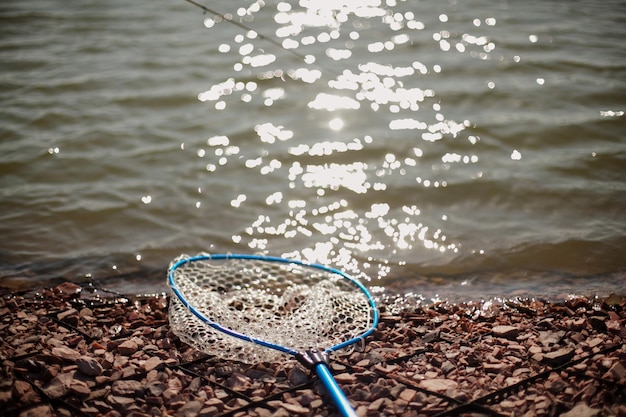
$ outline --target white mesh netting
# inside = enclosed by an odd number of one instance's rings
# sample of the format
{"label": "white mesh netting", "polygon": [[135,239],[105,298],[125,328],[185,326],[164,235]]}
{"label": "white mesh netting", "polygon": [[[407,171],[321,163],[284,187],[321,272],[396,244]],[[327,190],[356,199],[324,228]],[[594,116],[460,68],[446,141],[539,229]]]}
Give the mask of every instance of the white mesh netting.
{"label": "white mesh netting", "polygon": [[[361,335],[372,326],[372,308],[366,294],[352,282],[339,274],[310,266],[257,259],[228,258],[195,260],[181,264],[173,272],[174,284],[186,301],[209,320],[222,326],[247,336],[299,351],[310,350],[324,350]],[[170,303],[169,319],[172,330],[185,342],[201,351],[227,359],[250,363],[279,361],[289,358],[279,351],[237,338],[211,327],[189,311],[176,295],[172,295]],[[190,257],[183,255],[171,264]]]}

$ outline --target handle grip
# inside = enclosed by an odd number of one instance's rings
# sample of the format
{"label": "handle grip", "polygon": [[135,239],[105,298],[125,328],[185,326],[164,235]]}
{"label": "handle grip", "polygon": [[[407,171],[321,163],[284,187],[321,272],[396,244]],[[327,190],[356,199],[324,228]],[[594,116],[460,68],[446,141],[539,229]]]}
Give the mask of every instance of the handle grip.
{"label": "handle grip", "polygon": [[327,366],[323,363],[317,363],[315,369],[317,375],[323,384],[327,392],[343,417],[358,417],[348,400],[341,389],[336,382]]}

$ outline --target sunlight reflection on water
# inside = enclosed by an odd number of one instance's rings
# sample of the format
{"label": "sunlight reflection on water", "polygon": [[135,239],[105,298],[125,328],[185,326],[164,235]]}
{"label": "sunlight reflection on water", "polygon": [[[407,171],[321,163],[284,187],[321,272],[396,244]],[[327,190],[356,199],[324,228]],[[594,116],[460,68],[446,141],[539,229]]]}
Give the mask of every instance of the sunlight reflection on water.
{"label": "sunlight reflection on water", "polygon": [[[233,59],[232,67],[239,75],[215,84],[197,97],[202,102],[214,102],[216,110],[229,109],[232,104],[241,112],[238,101],[257,109],[261,101],[266,108],[277,107],[281,101],[293,102],[294,94],[300,101],[309,94],[307,106],[311,112],[331,113],[331,118],[309,115],[305,129],[296,120],[289,124],[278,124],[272,119],[280,116],[285,107],[265,113],[266,121],[253,126],[258,139],[268,145],[262,155],[249,157],[237,146],[237,152],[228,152],[229,138],[224,136],[207,140],[217,159],[207,164],[207,171],[213,173],[228,163],[236,163],[263,176],[279,171],[275,185],[263,199],[265,204],[279,209],[272,214],[259,215],[240,233],[232,237],[234,243],[247,245],[253,252],[271,249],[271,240],[302,238],[315,243],[284,254],[314,262],[330,263],[359,270],[355,263],[356,254],[367,255],[363,264],[378,263],[377,276],[385,275],[389,254],[420,248],[433,251],[458,253],[462,243],[449,240],[444,230],[422,220],[420,207],[411,196],[398,196],[394,188],[399,183],[428,188],[446,188],[449,180],[433,178],[441,172],[452,170],[456,164],[476,164],[480,158],[476,153],[444,152],[431,168],[420,162],[425,152],[432,153],[427,144],[459,137],[473,123],[468,120],[456,121],[445,116],[444,105],[428,80],[443,71],[442,64],[427,65],[417,60],[390,63],[388,52],[422,42],[413,39],[427,27],[410,11],[394,11],[395,2],[324,2],[314,1],[294,6],[284,2],[276,4],[273,19],[276,25],[275,35],[282,39],[282,46],[314,58],[317,66],[271,69],[266,67],[277,62],[275,55],[266,53],[267,45],[255,31],[234,34],[231,42],[221,44],[217,50]],[[443,52],[453,51],[486,60],[497,47],[486,34],[438,30],[431,37]],[[388,127],[375,134],[356,136],[363,106]],[[403,149],[379,155],[379,142],[387,140],[388,131],[405,131]],[[269,6],[256,1],[251,7],[238,9],[237,16],[248,24]],[[235,210],[252,203],[252,191],[238,194],[230,203]],[[205,19],[205,26],[213,31],[225,23],[221,17]],[[473,19],[473,27],[496,25],[496,18]],[[475,135],[468,135],[462,139],[474,146],[481,139]],[[287,150],[271,147],[280,142],[290,142]],[[264,82],[272,79],[281,79],[281,87]],[[450,17],[441,13],[439,21],[446,24]],[[300,82],[315,87],[302,89]]]}

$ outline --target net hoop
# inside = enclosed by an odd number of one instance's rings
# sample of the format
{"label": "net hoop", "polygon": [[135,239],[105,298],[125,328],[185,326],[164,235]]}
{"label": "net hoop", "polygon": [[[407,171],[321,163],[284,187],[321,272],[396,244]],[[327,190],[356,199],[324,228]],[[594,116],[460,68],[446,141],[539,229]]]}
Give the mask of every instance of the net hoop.
{"label": "net hoop", "polygon": [[324,349],[325,354],[342,349],[363,340],[372,333],[378,325],[379,313],[374,299],[368,289],[358,281],[340,270],[317,263],[307,263],[299,260],[270,256],[247,254],[200,254],[195,256],[183,257],[174,261],[168,271],[168,285],[172,292],[184,307],[203,323],[224,334],[258,345],[298,357],[302,352],[296,349],[267,341],[260,338],[252,337],[211,320],[189,302],[177,284],[175,274],[177,270],[187,264],[199,261],[214,260],[245,260],[289,264],[305,268],[310,268],[336,275],[347,281],[357,288],[367,299],[370,311],[369,326],[366,330],[357,336]]}

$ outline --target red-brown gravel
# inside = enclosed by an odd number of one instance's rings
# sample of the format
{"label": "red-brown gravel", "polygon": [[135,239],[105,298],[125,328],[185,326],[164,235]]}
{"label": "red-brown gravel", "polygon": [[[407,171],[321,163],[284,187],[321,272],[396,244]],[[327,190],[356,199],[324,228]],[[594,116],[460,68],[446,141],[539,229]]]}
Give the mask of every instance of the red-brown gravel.
{"label": "red-brown gravel", "polygon": [[[532,300],[491,301],[415,306],[392,312],[383,304],[380,325],[364,346],[334,356],[329,368],[360,416],[559,416],[626,416],[626,299],[618,295],[603,299],[576,298],[551,303]],[[100,416],[335,416],[337,412],[315,377],[295,361],[249,365],[208,357],[181,342],[168,328],[166,296],[124,297],[68,283],[52,288],[0,293],[0,407],[7,416],[44,416],[67,415]]]}

